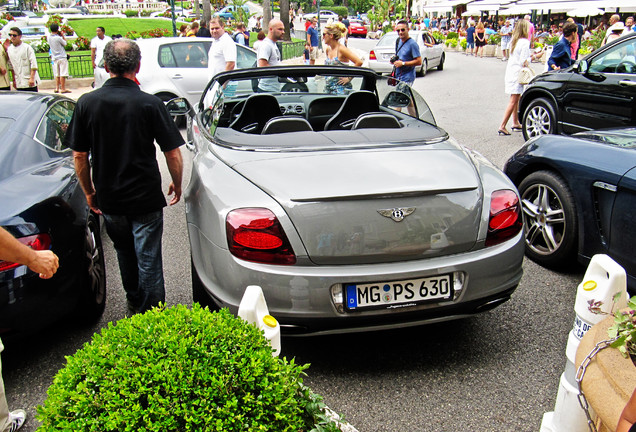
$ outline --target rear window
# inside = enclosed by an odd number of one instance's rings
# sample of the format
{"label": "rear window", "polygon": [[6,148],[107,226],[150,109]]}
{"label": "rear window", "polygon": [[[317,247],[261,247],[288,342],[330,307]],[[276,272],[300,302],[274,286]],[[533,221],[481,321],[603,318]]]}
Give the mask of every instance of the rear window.
{"label": "rear window", "polygon": [[383,36],[380,40],[377,45],[378,47],[383,46],[388,46],[395,47],[395,42],[397,38],[397,34],[389,34],[384,36]]}

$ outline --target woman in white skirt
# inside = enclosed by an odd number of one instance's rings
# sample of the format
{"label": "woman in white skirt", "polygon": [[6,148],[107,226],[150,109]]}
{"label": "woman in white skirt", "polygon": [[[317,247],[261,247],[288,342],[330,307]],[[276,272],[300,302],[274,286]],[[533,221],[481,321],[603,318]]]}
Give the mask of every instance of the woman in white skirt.
{"label": "woman in white skirt", "polygon": [[518,114],[518,107],[520,96],[523,90],[523,85],[518,82],[519,73],[524,66],[528,66],[534,56],[530,51],[530,42],[528,38],[529,32],[529,25],[527,20],[519,20],[514,27],[510,48],[510,52],[505,75],[505,92],[510,95],[509,105],[506,108],[502,122],[498,130],[499,135],[510,135],[510,133],[506,128],[509,119],[512,115],[513,121],[512,131],[521,131],[521,126]]}

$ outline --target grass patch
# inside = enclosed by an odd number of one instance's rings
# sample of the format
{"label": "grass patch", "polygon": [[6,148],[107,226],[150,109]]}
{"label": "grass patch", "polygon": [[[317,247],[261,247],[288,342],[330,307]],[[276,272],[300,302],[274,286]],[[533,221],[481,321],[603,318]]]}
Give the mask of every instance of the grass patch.
{"label": "grass patch", "polygon": [[[104,27],[107,35],[120,34],[124,37],[129,31],[134,31],[138,33],[159,28],[167,29],[172,33],[172,21],[164,19],[146,19],[134,18],[108,17],[106,16],[102,19],[69,19],[69,24],[79,36],[83,36],[92,39],[96,34],[96,27],[100,26]],[[177,21],[177,30],[183,22]]]}

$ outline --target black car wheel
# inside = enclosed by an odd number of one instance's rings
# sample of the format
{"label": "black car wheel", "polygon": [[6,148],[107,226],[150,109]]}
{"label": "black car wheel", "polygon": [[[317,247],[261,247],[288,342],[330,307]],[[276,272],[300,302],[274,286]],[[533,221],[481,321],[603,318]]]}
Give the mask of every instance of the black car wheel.
{"label": "black car wheel", "polygon": [[444,67],[445,57],[445,53],[442,53],[442,54],[439,65],[437,66],[437,70],[440,71],[442,71]]}
{"label": "black car wheel", "polygon": [[426,75],[428,68],[428,63],[427,59],[424,59],[423,58],[421,67],[417,74],[418,76],[423,77]]}
{"label": "black car wheel", "polygon": [[533,137],[554,133],[556,129],[556,117],[554,109],[549,101],[543,98],[538,98],[540,99],[533,100],[528,106],[523,116],[522,122],[524,138],[527,140]]}
{"label": "black car wheel", "polygon": [[577,218],[574,199],[566,183],[561,177],[554,173],[546,171],[539,171],[531,174],[522,181],[519,187],[523,209],[525,215],[524,220],[526,255],[535,261],[546,266],[554,266],[564,264],[573,258],[577,240]]}
{"label": "black car wheel", "polygon": [[200,278],[199,277],[191,258],[191,272],[192,284],[193,302],[199,303],[203,307],[207,306],[210,311],[215,311],[220,309],[216,303],[211,299],[206,290]]}
{"label": "black car wheel", "polygon": [[104,310],[106,301],[106,281],[105,262],[100,232],[100,227],[96,216],[89,213],[85,230],[83,258],[84,262],[84,273],[85,277],[81,280],[81,288],[82,292],[79,304],[79,313],[82,318],[86,320],[95,320],[101,316]]}

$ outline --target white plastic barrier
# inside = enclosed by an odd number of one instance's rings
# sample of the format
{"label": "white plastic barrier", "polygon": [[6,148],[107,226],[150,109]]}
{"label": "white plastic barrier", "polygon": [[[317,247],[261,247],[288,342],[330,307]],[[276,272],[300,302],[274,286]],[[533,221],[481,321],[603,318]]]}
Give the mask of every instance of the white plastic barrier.
{"label": "white plastic barrier", "polygon": [[274,351],[272,356],[277,357],[280,353],[281,349],[280,326],[276,319],[272,316],[269,313],[261,286],[251,285],[246,288],[244,295],[239,306],[238,316],[247,321],[255,325],[260,329],[264,331],[265,337],[269,340]]}
{"label": "white plastic barrier", "polygon": [[[608,256],[599,254],[593,257],[584,276],[583,281],[579,284],[574,308],[576,313],[573,329],[569,334],[566,349],[567,360],[564,372],[561,376],[554,412],[545,413],[541,425],[540,432],[589,432],[586,415],[578,402],[578,387],[575,379],[576,373],[575,358],[577,349],[581,339],[593,325],[603,320],[606,316],[627,306],[626,274],[624,269]],[[615,297],[619,292],[621,296],[615,301]]]}

